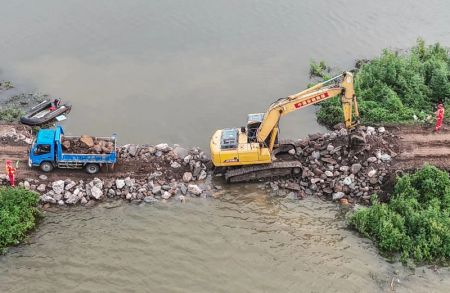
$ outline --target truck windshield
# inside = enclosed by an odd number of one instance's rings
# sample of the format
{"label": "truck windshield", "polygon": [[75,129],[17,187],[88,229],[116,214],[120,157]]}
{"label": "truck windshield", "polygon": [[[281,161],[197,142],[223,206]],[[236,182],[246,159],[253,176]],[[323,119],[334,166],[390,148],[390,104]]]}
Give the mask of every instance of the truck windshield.
{"label": "truck windshield", "polygon": [[36,155],[40,155],[50,153],[51,147],[49,144],[40,144],[42,145],[37,145],[35,150],[34,153]]}

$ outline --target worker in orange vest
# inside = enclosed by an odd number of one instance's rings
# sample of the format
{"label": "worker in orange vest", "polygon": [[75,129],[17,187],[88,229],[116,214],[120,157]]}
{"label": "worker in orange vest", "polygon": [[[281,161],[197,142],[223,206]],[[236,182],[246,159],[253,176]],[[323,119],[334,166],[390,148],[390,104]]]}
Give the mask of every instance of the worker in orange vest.
{"label": "worker in orange vest", "polygon": [[7,160],[6,162],[6,166],[5,171],[6,169],[6,174],[8,175],[10,183],[10,184],[13,188],[15,185],[15,174],[16,170],[12,165],[10,160]]}
{"label": "worker in orange vest", "polygon": [[441,128],[445,112],[445,111],[444,107],[442,103],[440,103],[439,102],[437,111],[435,113],[436,117],[436,121],[435,132],[439,132],[440,128]]}

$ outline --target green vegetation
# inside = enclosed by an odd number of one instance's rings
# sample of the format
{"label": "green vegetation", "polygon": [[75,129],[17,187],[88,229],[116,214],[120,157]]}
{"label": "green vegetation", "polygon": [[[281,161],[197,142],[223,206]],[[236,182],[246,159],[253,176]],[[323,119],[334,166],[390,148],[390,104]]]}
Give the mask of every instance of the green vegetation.
{"label": "green vegetation", "polygon": [[[438,43],[426,47],[424,40],[419,39],[416,45],[409,51],[403,54],[386,49],[380,56],[362,65],[355,75],[355,90],[358,100],[361,118],[361,122],[366,124],[379,123],[404,123],[414,121],[414,115],[421,121],[425,121],[427,116],[433,113],[437,102],[441,99],[445,102],[450,95],[450,59],[449,52]],[[322,103],[317,116],[319,122],[330,127],[342,121],[342,111],[339,99],[332,99]],[[322,62],[318,65],[314,61],[311,65],[311,74],[325,79],[322,68],[327,68]]]}
{"label": "green vegetation", "polygon": [[0,254],[4,253],[7,246],[19,244],[25,237],[27,232],[35,227],[37,221],[41,214],[37,208],[37,204],[39,200],[38,194],[35,193],[22,188],[12,188],[0,187]]}
{"label": "green vegetation", "polygon": [[7,122],[15,122],[19,121],[20,117],[24,115],[24,111],[21,110],[16,108],[7,108],[5,109],[0,109],[0,121]]}
{"label": "green vegetation", "polygon": [[372,206],[360,209],[350,216],[349,223],[365,236],[375,241],[380,251],[389,255],[399,253],[403,262],[414,261],[418,263],[430,262],[437,263],[447,263],[450,259],[450,181],[448,173],[428,165],[414,174],[401,177],[397,180],[391,199],[389,203],[379,203],[375,195],[372,199]]}

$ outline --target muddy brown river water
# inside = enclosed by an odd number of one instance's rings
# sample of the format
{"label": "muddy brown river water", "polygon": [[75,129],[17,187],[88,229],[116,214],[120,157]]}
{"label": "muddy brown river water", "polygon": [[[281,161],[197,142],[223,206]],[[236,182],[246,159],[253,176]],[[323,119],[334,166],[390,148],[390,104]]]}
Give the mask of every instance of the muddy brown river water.
{"label": "muddy brown river water", "polygon": [[[68,133],[102,135],[118,132],[120,142],[151,143],[167,142],[207,148],[210,135],[215,129],[243,125],[248,113],[264,111],[273,99],[300,91],[309,82],[308,72],[310,59],[324,60],[339,70],[351,69],[356,59],[375,57],[383,48],[402,49],[410,47],[419,36],[430,42],[440,41],[445,47],[450,45],[449,15],[450,3],[444,0],[414,1],[401,0],[271,1],[230,0],[152,1],[0,0],[0,77],[16,81],[20,88],[52,94],[72,102],[73,110],[65,124]],[[227,187],[217,199],[141,206],[125,204],[113,209],[100,206],[91,209],[79,208],[50,212],[27,244],[11,249],[7,255],[0,257],[0,292],[390,292],[392,285],[396,292],[446,292],[450,286],[450,271],[440,268],[436,272],[423,266],[413,272],[396,263],[391,264],[378,255],[373,245],[347,229],[336,205],[311,198],[298,202],[272,198],[254,185]],[[291,114],[282,121],[282,137],[293,138],[324,130],[314,119],[314,107]]]}

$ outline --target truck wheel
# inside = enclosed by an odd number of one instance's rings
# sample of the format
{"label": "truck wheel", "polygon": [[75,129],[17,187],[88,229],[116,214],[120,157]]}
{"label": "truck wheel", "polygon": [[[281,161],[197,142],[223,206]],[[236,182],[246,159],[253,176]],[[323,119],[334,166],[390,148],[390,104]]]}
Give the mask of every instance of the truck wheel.
{"label": "truck wheel", "polygon": [[100,170],[100,166],[97,164],[87,164],[86,167],[86,172],[90,174],[95,174],[99,172]]}
{"label": "truck wheel", "polygon": [[53,164],[49,162],[45,161],[40,164],[40,168],[42,171],[47,173],[52,171],[54,168]]}

